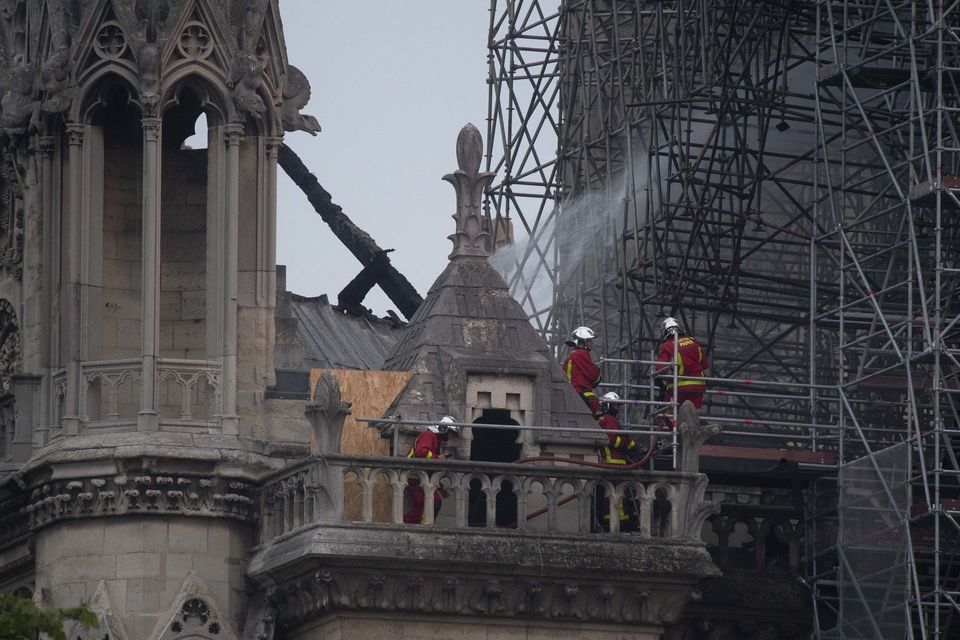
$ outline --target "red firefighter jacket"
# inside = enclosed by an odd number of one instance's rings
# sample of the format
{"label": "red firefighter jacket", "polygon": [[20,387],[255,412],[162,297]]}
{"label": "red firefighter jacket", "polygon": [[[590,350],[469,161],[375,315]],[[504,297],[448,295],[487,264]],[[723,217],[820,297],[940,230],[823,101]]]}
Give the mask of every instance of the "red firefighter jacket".
{"label": "red firefighter jacket", "polygon": [[[428,430],[419,433],[413,445],[410,449],[407,455],[408,458],[422,458],[429,459],[438,458],[441,452],[439,439],[438,435]],[[434,491],[434,497],[435,501],[439,501],[442,497],[446,497],[446,490],[441,488]],[[420,485],[420,474],[411,474],[409,477],[411,485]],[[422,501],[422,490],[420,490],[419,499]],[[421,514],[417,517],[418,521],[422,514],[422,503],[421,504]]]}
{"label": "red firefighter jacket", "polygon": [[617,417],[611,414],[603,414],[598,421],[599,426],[608,432],[609,445],[602,448],[600,452],[600,461],[607,464],[627,464],[626,453],[636,449],[637,443],[629,435],[617,433],[622,427]]}
{"label": "red firefighter jacket", "polygon": [[[660,344],[657,360],[664,363],[677,362],[677,376],[702,377],[708,365],[706,352],[698,341],[691,337],[684,335],[680,335],[677,340],[678,353],[674,356],[674,339],[671,335]],[[678,389],[685,391],[703,391],[706,387],[702,380],[682,380],[678,381]],[[673,389],[672,371],[667,367],[657,365],[656,372],[664,375],[668,389]]]}
{"label": "red firefighter jacket", "polygon": [[563,363],[563,369],[568,381],[578,393],[592,395],[593,390],[601,379],[599,367],[592,360],[589,350],[575,346]]}
{"label": "red firefighter jacket", "polygon": [[439,437],[434,433],[426,429],[418,435],[413,446],[412,446],[407,455],[408,458],[437,458],[440,454],[440,446]]}

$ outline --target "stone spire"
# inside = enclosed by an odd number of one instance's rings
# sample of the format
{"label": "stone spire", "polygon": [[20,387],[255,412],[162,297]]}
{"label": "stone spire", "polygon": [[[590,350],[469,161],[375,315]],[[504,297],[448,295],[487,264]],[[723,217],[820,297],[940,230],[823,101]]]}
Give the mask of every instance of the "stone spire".
{"label": "stone spire", "polygon": [[457,203],[457,210],[453,217],[456,221],[456,232],[449,237],[455,245],[449,258],[468,257],[486,257],[489,253],[490,232],[488,223],[480,208],[482,193],[496,175],[491,172],[479,172],[482,155],[482,138],[476,127],[468,123],[461,130],[457,138],[456,152],[459,169],[453,173],[445,175],[443,179],[451,183],[456,191]]}

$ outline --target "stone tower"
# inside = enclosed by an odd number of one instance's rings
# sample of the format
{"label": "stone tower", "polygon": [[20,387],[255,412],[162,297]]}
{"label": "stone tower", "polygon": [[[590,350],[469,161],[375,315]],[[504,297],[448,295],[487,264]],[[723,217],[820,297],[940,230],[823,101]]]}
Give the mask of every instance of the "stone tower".
{"label": "stone tower", "polygon": [[253,483],[301,451],[303,419],[283,422],[283,401],[264,398],[272,380],[275,291],[276,155],[285,130],[317,130],[316,120],[298,113],[310,96],[304,75],[287,63],[277,0],[2,0],[0,16],[0,147],[0,346],[8,369],[0,372],[0,457],[6,485],[21,487],[4,507],[20,516],[0,533],[4,554],[0,585],[16,587],[18,566],[35,568],[36,599],[54,607],[92,602],[112,638],[232,638],[241,627],[244,598],[241,558],[252,543]]}

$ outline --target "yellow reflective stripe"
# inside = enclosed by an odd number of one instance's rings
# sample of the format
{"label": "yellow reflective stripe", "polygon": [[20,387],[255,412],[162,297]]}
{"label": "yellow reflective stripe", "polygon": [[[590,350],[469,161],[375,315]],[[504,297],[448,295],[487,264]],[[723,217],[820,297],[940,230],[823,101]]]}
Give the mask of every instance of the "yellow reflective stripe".
{"label": "yellow reflective stripe", "polygon": [[608,446],[603,447],[605,462],[608,464],[626,464],[626,460],[617,459],[613,458],[611,448]]}
{"label": "yellow reflective stripe", "polygon": [[415,453],[415,451],[414,447],[411,447],[406,457],[410,458],[414,457]]}
{"label": "yellow reflective stripe", "polygon": [[427,458],[432,458],[433,456],[433,455],[432,451],[428,451],[426,456],[424,457]]}
{"label": "yellow reflective stripe", "polygon": [[635,447],[636,446],[636,442],[631,440],[627,446],[627,449],[631,449]]}
{"label": "yellow reflective stripe", "polygon": [[594,397],[597,395],[593,392],[591,392],[587,391],[589,392],[584,392],[583,391],[582,396],[587,397]]}
{"label": "yellow reflective stripe", "polygon": [[568,359],[567,364],[566,371],[566,375],[568,382],[572,382],[572,360]]}
{"label": "yellow reflective stripe", "polygon": [[[705,386],[704,382],[699,380],[679,380],[677,384],[678,387],[697,386]],[[667,386],[671,388],[674,386],[671,384]]]}
{"label": "yellow reflective stripe", "polygon": [[677,353],[675,354],[675,358],[677,365],[678,373],[679,377],[684,375],[684,365],[678,349]]}
{"label": "yellow reflective stripe", "polygon": [[613,446],[618,449],[621,445],[621,440],[622,442],[621,436],[618,435],[616,438]]}

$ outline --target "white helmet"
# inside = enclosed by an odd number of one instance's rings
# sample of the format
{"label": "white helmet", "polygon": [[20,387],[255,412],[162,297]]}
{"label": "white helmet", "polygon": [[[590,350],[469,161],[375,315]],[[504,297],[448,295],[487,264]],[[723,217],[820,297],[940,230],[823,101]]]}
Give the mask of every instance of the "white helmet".
{"label": "white helmet", "polygon": [[610,412],[611,408],[615,411],[619,408],[618,404],[621,399],[617,393],[613,392],[608,392],[601,397],[601,410],[605,413]]}
{"label": "white helmet", "polygon": [[596,334],[591,328],[584,326],[580,326],[572,331],[571,338],[565,342],[569,346],[585,346],[587,340],[592,340],[596,338]]}
{"label": "white helmet", "polygon": [[442,417],[437,425],[429,425],[428,430],[434,433],[443,435],[451,432],[458,433],[460,428],[451,424],[457,421],[451,416],[447,415]]}
{"label": "white helmet", "polygon": [[675,333],[681,333],[682,329],[678,321],[673,317],[666,317],[662,322],[661,328],[664,336]]}

